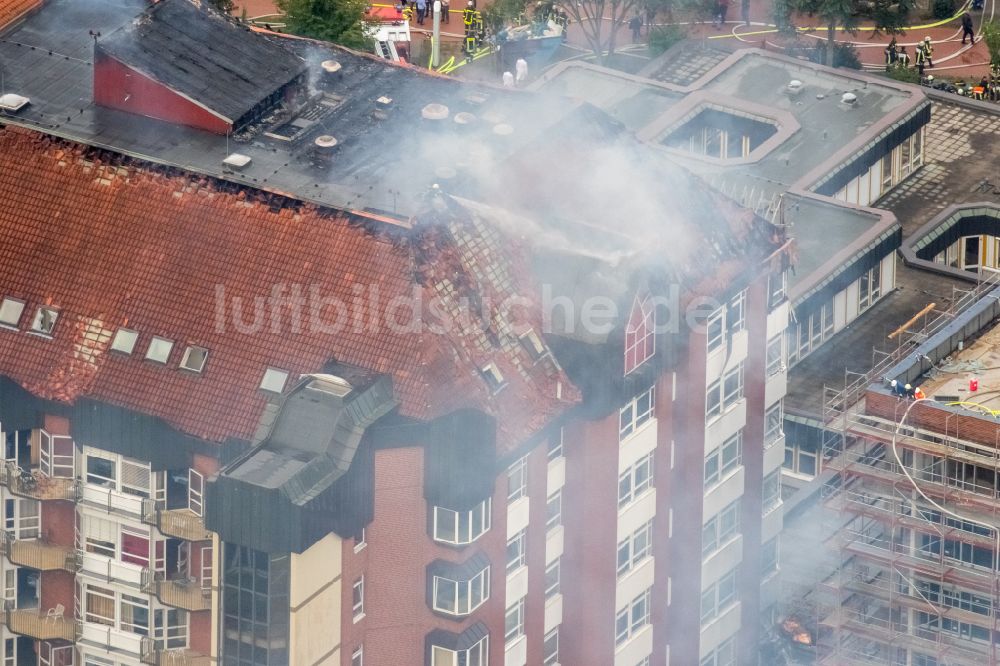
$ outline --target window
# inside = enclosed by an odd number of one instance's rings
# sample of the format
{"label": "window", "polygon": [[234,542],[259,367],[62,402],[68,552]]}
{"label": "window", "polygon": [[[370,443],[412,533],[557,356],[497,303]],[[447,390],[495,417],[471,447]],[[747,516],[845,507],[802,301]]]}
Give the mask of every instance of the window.
{"label": "window", "polygon": [[112,341],[111,346],[111,350],[127,354],[131,354],[135,347],[139,334],[135,331],[123,328],[119,328],[116,333]]}
{"label": "window", "polygon": [[555,460],[564,455],[563,448],[563,443],[564,429],[560,428],[557,434],[553,435],[548,441],[547,446],[547,455],[549,461]]}
{"label": "window", "polygon": [[706,420],[709,421],[720,415],[737,402],[743,397],[743,362],[725,373],[722,378],[711,383],[708,387],[706,393]]}
{"label": "window", "polygon": [[859,281],[859,314],[864,311],[872,305],[879,299],[881,292],[881,263],[874,266],[868,271],[862,275]]}
{"label": "window", "polygon": [[491,526],[491,498],[488,498],[469,511],[455,511],[441,507],[434,507],[434,540],[441,542],[459,545],[469,544],[475,541],[489,530]]}
{"label": "window", "polygon": [[188,346],[185,351],[181,363],[181,368],[194,372],[199,373],[203,371],[209,351],[205,348],[196,346]]}
{"label": "window", "polygon": [[740,526],[740,500],[736,500],[706,522],[703,527],[702,538],[702,550],[703,558],[706,558],[719,550],[739,534]]}
{"label": "window", "polygon": [[59,314],[58,310],[47,307],[39,307],[31,325],[31,331],[46,335],[51,335],[56,323]]}
{"label": "window", "polygon": [[543,638],[543,666],[551,666],[559,663],[559,627],[557,626]]}
{"label": "window", "polygon": [[639,395],[620,410],[620,441],[627,437],[653,417],[654,407],[654,388],[652,387]]}
{"label": "window", "polygon": [[113,627],[115,623],[115,595],[112,589],[85,584],[84,611],[86,621]]}
{"label": "window", "polygon": [[706,334],[708,353],[720,348],[723,344],[725,335],[724,325],[725,321],[725,311],[724,307],[720,307],[709,316],[706,323]]}
{"label": "window", "polygon": [[783,435],[783,402],[780,400],[765,411],[765,417],[764,449],[768,448],[780,439]]}
{"label": "window", "polygon": [[742,463],[742,429],[727,440],[719,447],[710,452],[705,458],[704,467],[704,484],[706,490],[717,484]]}
{"label": "window", "polygon": [[763,512],[765,515],[778,506],[781,502],[780,470],[776,470],[764,477],[762,488],[763,504]]}
{"label": "window", "polygon": [[653,469],[653,453],[650,452],[621,474],[619,481],[619,489],[618,506],[621,508],[641,495],[652,487]]}
{"label": "window", "polygon": [[801,315],[798,323],[789,326],[789,339],[788,354],[790,363],[797,362],[817,349],[822,343],[833,335],[834,329],[834,308],[832,299],[822,305],[819,309],[812,312],[807,316]]}
{"label": "window", "polygon": [[562,496],[560,489],[547,498],[547,510],[546,531],[549,532],[562,524],[561,520]]}
{"label": "window", "polygon": [[506,570],[508,574],[526,564],[526,530],[523,529],[507,542],[507,561]]}
{"label": "window", "polygon": [[768,283],[769,297],[768,301],[769,309],[773,309],[783,301],[785,297],[785,272],[771,273],[768,277]]}
{"label": "window", "polygon": [[169,357],[174,343],[170,340],[159,336],[154,336],[151,341],[146,354],[146,359],[165,364]]}
{"label": "window", "polygon": [[364,549],[367,545],[366,540],[366,531],[364,527],[362,527],[359,534],[354,536],[354,552],[357,553]]}
{"label": "window", "polygon": [[527,457],[525,456],[513,463],[507,470],[508,478],[508,501],[512,502],[526,495],[527,489]]}
{"label": "window", "polygon": [[762,545],[761,569],[763,577],[778,571],[778,566],[779,553],[778,546],[778,538],[777,536]]}
{"label": "window", "polygon": [[351,661],[351,666],[363,666],[363,646],[357,647],[352,654]]}
{"label": "window", "polygon": [[647,590],[640,594],[616,614],[615,629],[615,645],[620,645],[636,634],[644,627],[650,623],[651,589]]}
{"label": "window", "polygon": [[106,487],[115,488],[117,484],[116,469],[116,461],[92,455],[87,455],[87,473],[86,482]]}
{"label": "window", "polygon": [[703,626],[723,613],[735,602],[737,597],[736,577],[737,571],[733,569],[709,587],[702,594],[701,607],[701,622]]}
{"label": "window", "polygon": [[720,644],[717,648],[701,660],[700,666],[735,666],[737,663],[737,658],[735,637],[728,639]]}
{"label": "window", "polygon": [[0,325],[12,327],[17,327],[23,312],[24,306],[24,302],[9,298],[4,298],[0,306]]}
{"label": "window", "polygon": [[786,440],[783,467],[791,472],[812,478],[818,473],[817,443],[806,440],[795,442],[790,442]]}
{"label": "window", "polygon": [[545,598],[548,599],[560,593],[561,559],[557,557],[553,562],[548,565],[545,570]]}
{"label": "window", "polygon": [[453,615],[467,615],[477,609],[490,597],[490,570],[488,566],[469,580],[461,581],[450,580],[444,577],[434,576],[433,585],[433,606],[434,610]]}
{"label": "window", "polygon": [[620,577],[637,566],[648,557],[652,556],[652,529],[653,523],[651,519],[632,534],[624,539],[618,544],[617,555],[617,575]]}
{"label": "window", "polygon": [[353,621],[356,622],[364,617],[364,576],[363,576],[354,583],[352,593],[352,603]]}
{"label": "window", "polygon": [[729,303],[729,308],[727,313],[730,332],[736,332],[741,331],[745,326],[745,322],[744,318],[745,312],[746,290],[744,289],[731,299]]}
{"label": "window", "polygon": [[123,457],[120,462],[120,467],[121,471],[120,478],[121,492],[131,495],[146,498],[150,498],[151,482],[151,473],[150,464],[137,461],[133,461]]}
{"label": "window", "polygon": [[120,610],[121,614],[120,626],[121,630],[145,636],[149,635],[149,626],[150,618],[148,598],[138,597],[121,592]]}
{"label": "window", "polygon": [[484,636],[481,640],[467,650],[455,651],[437,646],[432,646],[431,661],[431,666],[488,666],[488,636]]}
{"label": "window", "polygon": [[768,342],[766,349],[766,373],[768,377],[775,375],[782,371],[784,363],[783,344],[783,335],[780,333]]}
{"label": "window", "polygon": [[145,567],[149,567],[150,553],[150,536],[148,530],[143,530],[123,525],[121,527],[121,560],[124,562],[134,564]]}
{"label": "window", "polygon": [[506,609],[505,618],[505,642],[508,643],[518,638],[524,634],[524,612],[525,604],[523,598]]}
{"label": "window", "polygon": [[97,554],[112,558],[116,557],[116,543],[118,539],[118,528],[116,522],[84,514],[81,519],[80,528],[82,533],[80,539],[86,552]]}
{"label": "window", "polygon": [[655,312],[651,297],[647,294],[642,297],[636,297],[625,333],[624,370],[626,375],[635,370],[653,355],[655,351]]}
{"label": "window", "polygon": [[287,371],[274,368],[267,368],[263,376],[260,386],[262,390],[274,393],[282,393],[289,375]]}

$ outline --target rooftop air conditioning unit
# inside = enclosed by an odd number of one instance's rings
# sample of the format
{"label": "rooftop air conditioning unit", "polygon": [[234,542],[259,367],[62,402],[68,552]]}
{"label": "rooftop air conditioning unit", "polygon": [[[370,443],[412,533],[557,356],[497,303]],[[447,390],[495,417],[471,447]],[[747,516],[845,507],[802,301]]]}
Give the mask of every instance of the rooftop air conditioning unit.
{"label": "rooftop air conditioning unit", "polygon": [[842,95],[841,102],[848,106],[852,106],[857,103],[857,98],[855,94],[847,92]]}
{"label": "rooftop air conditioning unit", "polygon": [[803,85],[802,81],[792,79],[787,85],[786,90],[788,94],[793,96],[797,95],[801,93],[803,89]]}
{"label": "rooftop air conditioning unit", "polygon": [[30,99],[13,93],[9,93],[0,95],[0,110],[14,112],[18,111],[30,103]]}

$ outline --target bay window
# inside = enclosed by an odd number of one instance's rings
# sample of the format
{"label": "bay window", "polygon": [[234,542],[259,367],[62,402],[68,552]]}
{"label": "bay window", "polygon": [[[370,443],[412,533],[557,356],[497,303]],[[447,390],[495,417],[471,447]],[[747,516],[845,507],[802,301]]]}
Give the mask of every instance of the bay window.
{"label": "bay window", "polygon": [[491,498],[488,498],[468,511],[456,511],[442,507],[434,506],[434,539],[440,542],[459,545],[469,544],[475,541],[491,528]]}
{"label": "bay window", "polygon": [[490,592],[490,570],[488,566],[468,580],[454,580],[441,576],[433,576],[433,610],[452,615],[467,615],[475,610],[489,598]]}

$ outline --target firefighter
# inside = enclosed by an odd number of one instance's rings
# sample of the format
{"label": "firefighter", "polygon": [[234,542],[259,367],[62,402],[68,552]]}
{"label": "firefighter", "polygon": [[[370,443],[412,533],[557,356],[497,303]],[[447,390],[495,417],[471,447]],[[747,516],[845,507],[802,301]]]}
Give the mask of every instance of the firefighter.
{"label": "firefighter", "polygon": [[466,32],[469,32],[473,23],[475,11],[474,6],[472,0],[469,0],[466,7],[463,11],[463,22],[466,27]]}
{"label": "firefighter", "polygon": [[984,101],[989,85],[987,77],[983,76],[979,83],[972,90],[972,97],[977,100]]}
{"label": "firefighter", "polygon": [[409,22],[412,20],[413,12],[413,8],[407,3],[402,10],[403,21]]}
{"label": "firefighter", "polygon": [[478,40],[483,41],[485,38],[485,30],[483,17],[481,12],[477,10],[474,10],[473,15],[473,30]]}
{"label": "firefighter", "polygon": [[900,50],[897,56],[896,67],[903,69],[908,69],[910,62],[910,58],[906,50],[906,46],[904,45],[900,47]]}
{"label": "firefighter", "polygon": [[922,45],[927,63],[927,67],[933,68],[934,66],[932,58],[933,58],[933,51],[934,51],[931,40],[930,36],[925,36]]}
{"label": "firefighter", "polygon": [[894,36],[884,50],[885,58],[885,71],[890,71],[896,64],[898,56],[897,49],[897,43]]}
{"label": "firefighter", "polygon": [[930,38],[926,37],[924,41],[916,46],[916,64],[920,75],[923,76],[925,66],[933,67],[932,59],[932,48],[930,44]]}

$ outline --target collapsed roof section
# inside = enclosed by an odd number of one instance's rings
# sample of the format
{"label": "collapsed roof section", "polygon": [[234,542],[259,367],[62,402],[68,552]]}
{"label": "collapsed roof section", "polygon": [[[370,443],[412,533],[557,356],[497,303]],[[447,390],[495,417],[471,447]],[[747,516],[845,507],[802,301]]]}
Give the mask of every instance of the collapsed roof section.
{"label": "collapsed roof section", "polygon": [[130,23],[95,41],[95,92],[112,96],[117,92],[123,93],[122,98],[140,95],[140,90],[107,91],[103,89],[114,84],[100,80],[105,74],[101,66],[102,58],[111,58],[129,69],[177,93],[186,100],[213,113],[232,126],[240,127],[266,107],[273,106],[285,87],[300,78],[307,71],[305,62],[275,41],[254,33],[231,18],[190,0],[160,0]]}

